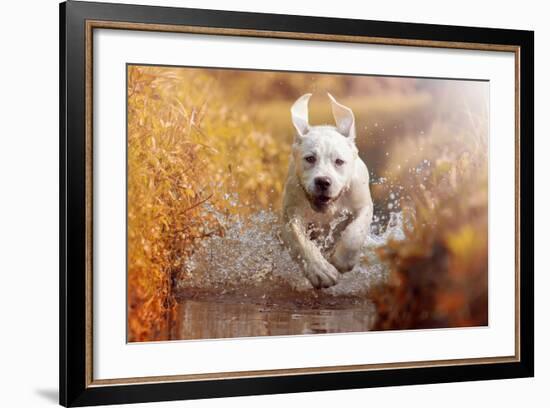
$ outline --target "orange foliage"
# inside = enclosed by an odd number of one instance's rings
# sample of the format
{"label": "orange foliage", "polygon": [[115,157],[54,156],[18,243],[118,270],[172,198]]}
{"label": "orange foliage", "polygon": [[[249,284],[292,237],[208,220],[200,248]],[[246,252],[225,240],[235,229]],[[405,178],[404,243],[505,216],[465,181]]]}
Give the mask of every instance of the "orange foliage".
{"label": "orange foliage", "polygon": [[471,326],[488,325],[488,269],[487,158],[486,147],[481,139],[486,137],[486,130],[477,129],[469,135],[454,135],[452,141],[444,140],[445,154],[434,143],[423,152],[423,157],[429,157],[435,165],[429,171],[412,172],[406,185],[416,187],[407,189],[409,200],[403,200],[402,204],[410,216],[405,240],[391,242],[379,250],[381,256],[389,265],[391,273],[389,282],[377,288],[372,295],[379,312],[376,330]]}
{"label": "orange foliage", "polygon": [[281,195],[289,146],[278,146],[273,136],[243,114],[243,109],[234,109],[231,98],[220,84],[201,70],[190,70],[128,66],[128,323],[129,341],[162,340],[170,337],[171,317],[174,311],[173,282],[180,273],[184,262],[201,239],[216,234],[223,234],[223,226],[202,206],[207,203],[218,211],[226,212],[237,211],[228,192],[238,191],[240,201],[245,204],[238,211],[246,211],[257,205],[267,206]]}

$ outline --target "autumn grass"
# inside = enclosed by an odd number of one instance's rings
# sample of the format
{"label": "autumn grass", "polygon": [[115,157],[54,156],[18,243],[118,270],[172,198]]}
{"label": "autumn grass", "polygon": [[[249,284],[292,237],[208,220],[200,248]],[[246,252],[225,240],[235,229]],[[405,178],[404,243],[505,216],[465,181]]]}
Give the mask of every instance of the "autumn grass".
{"label": "autumn grass", "polygon": [[169,338],[174,306],[174,280],[180,277],[182,266],[200,240],[214,234],[223,235],[223,228],[213,216],[204,211],[203,205],[207,203],[218,211],[228,213],[235,211],[226,192],[238,191],[243,205],[238,211],[252,211],[255,205],[266,206],[281,194],[288,151],[284,146],[278,146],[271,134],[264,131],[239,110],[232,109],[231,98],[224,94],[220,84],[200,72],[183,75],[181,70],[131,66],[128,69],[128,327],[129,341],[159,340]]}
{"label": "autumn grass", "polygon": [[479,326],[488,324],[488,162],[487,150],[488,120],[484,111],[474,116],[467,108],[461,132],[451,131],[440,122],[435,124],[430,133],[409,142],[405,140],[394,148],[388,167],[395,169],[407,158],[413,165],[405,176],[403,170],[387,171],[389,177],[398,178],[405,187],[405,197],[401,203],[406,219],[406,239],[398,241],[394,240],[379,250],[380,257],[390,266],[390,277],[389,282],[377,288],[371,295],[379,314],[375,330],[448,327]]}

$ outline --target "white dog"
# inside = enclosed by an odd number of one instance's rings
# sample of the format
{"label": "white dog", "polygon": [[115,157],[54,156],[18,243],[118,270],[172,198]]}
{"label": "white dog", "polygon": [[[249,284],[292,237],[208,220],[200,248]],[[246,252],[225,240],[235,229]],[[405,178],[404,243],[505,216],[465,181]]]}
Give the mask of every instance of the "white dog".
{"label": "white dog", "polygon": [[[337,282],[340,272],[350,271],[359,261],[360,252],[365,242],[372,218],[373,208],[369,185],[369,174],[366,164],[360,159],[355,142],[355,122],[352,110],[340,104],[329,94],[336,126],[310,126],[308,119],[308,104],[311,94],[305,94],[298,99],[291,108],[291,116],[296,132],[283,199],[283,219],[282,238],[292,254],[303,266],[304,273],[314,287],[318,288],[332,286]],[[323,240],[326,245],[318,245],[319,239]]]}

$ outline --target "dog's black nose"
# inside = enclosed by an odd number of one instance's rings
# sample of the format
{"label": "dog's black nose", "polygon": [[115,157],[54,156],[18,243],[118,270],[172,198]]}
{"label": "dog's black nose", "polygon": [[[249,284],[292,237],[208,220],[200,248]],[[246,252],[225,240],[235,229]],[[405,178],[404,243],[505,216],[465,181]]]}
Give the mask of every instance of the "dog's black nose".
{"label": "dog's black nose", "polygon": [[317,188],[321,191],[326,191],[331,185],[331,181],[329,177],[318,177],[314,180]]}

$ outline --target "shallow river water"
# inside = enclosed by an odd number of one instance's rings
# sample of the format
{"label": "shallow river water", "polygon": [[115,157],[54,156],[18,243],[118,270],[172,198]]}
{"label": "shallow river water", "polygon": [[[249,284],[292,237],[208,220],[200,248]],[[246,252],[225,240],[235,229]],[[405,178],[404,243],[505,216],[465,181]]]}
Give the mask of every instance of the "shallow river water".
{"label": "shallow river water", "polygon": [[403,235],[401,215],[396,213],[389,221],[383,233],[369,235],[363,258],[363,263],[341,277],[335,287],[319,290],[313,289],[297,264],[283,247],[278,237],[278,220],[271,212],[261,212],[246,220],[220,220],[225,226],[224,236],[213,236],[205,241],[185,265],[185,277],[178,282],[178,297],[177,322],[172,334],[173,339],[204,339],[258,336],[278,336],[302,334],[360,332],[369,330],[375,322],[377,312],[368,295],[370,289],[387,278],[387,269],[376,255],[376,248],[386,243],[389,238],[398,239]]}
{"label": "shallow river water", "polygon": [[304,334],[357,332],[368,331],[374,322],[375,314],[374,307],[367,302],[355,305],[348,305],[344,308],[331,308],[299,306],[290,304],[282,305],[278,304],[266,305],[252,303],[207,301],[184,300],[179,303],[178,310],[179,326],[177,332],[178,339],[204,339],[259,336],[278,336]]}

